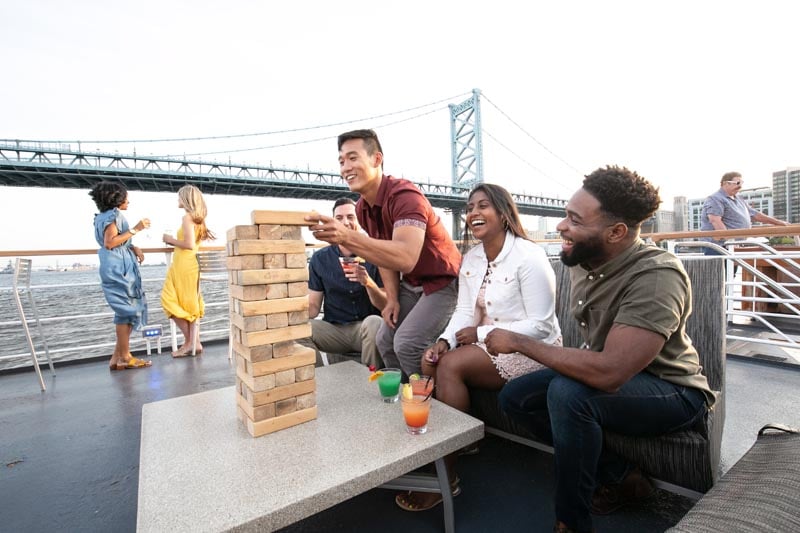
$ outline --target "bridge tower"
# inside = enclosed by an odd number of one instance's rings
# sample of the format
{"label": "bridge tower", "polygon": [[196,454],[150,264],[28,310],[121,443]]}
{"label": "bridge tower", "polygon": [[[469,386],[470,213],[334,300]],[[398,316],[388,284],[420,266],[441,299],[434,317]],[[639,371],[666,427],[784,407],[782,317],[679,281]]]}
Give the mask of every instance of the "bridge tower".
{"label": "bridge tower", "polygon": [[[470,188],[484,181],[483,172],[482,137],[481,130],[480,89],[473,89],[471,98],[464,101],[459,104],[450,104],[451,147],[452,177],[452,186]],[[452,210],[452,234],[454,239],[461,239],[464,213],[462,208]]]}

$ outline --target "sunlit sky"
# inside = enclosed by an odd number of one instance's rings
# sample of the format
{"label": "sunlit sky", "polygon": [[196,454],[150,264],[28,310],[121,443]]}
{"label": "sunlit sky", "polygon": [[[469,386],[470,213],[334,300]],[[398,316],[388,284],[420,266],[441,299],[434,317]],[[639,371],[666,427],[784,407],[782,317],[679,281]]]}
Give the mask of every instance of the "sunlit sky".
{"label": "sunlit sky", "polygon": [[[451,182],[448,104],[464,101],[474,87],[482,90],[485,178],[511,190],[567,198],[580,186],[580,176],[608,163],[629,166],[661,187],[664,209],[671,209],[673,196],[703,197],[715,191],[722,174],[733,169],[743,173],[746,188],[771,185],[771,172],[800,165],[800,117],[796,27],[800,14],[800,2],[678,1],[657,3],[636,1],[512,2],[441,1],[371,2],[139,1],[133,2],[31,0],[0,3],[0,44],[3,53],[1,90],[0,139],[57,140],[94,149],[144,154],[207,154],[202,158],[338,172],[335,135],[356,127],[375,127],[385,148],[385,172],[419,181]],[[0,249],[95,248],[90,221],[96,209],[85,191],[0,187]],[[251,209],[329,209],[328,203],[210,196],[209,225],[222,235],[232,225],[248,223]],[[142,246],[159,246],[162,229],[177,228],[181,214],[174,194],[131,193],[130,222],[149,216],[154,228],[140,239]],[[291,130],[299,132],[200,142],[146,143],[142,140],[236,135]],[[209,153],[315,140],[292,146],[213,155]],[[137,139],[135,144],[93,145],[87,141]]]}

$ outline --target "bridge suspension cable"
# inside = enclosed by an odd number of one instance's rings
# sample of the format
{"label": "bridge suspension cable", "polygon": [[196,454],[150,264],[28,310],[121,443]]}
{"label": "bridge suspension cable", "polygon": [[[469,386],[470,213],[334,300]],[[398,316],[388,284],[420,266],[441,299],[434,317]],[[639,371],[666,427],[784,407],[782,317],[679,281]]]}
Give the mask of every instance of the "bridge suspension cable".
{"label": "bridge suspension cable", "polygon": [[[231,139],[263,136],[292,133],[315,130],[378,119],[410,112],[451,101],[457,98],[462,98],[467,92],[425,104],[397,111],[356,119],[320,125],[265,132],[197,137],[150,139],[108,140],[53,140],[5,139],[0,140],[8,143],[15,142],[28,142],[61,144],[74,143],[97,144],[152,143],[199,141]],[[241,150],[232,150],[216,153],[224,153],[238,151],[257,150],[262,148],[252,148]],[[425,113],[417,116],[422,116],[429,113]],[[191,154],[195,155],[206,155],[204,154]],[[303,144],[301,143],[289,143],[293,144]],[[288,145],[277,145],[277,147]]]}
{"label": "bridge suspension cable", "polygon": [[[272,149],[331,140],[337,138],[338,134],[320,137],[266,146],[254,147],[207,152],[172,154],[161,155],[156,157],[171,158],[169,157],[201,156],[225,154]],[[441,106],[406,118],[374,126],[373,129],[391,126],[419,118],[443,109]],[[348,123],[360,122],[359,120],[345,122]],[[286,130],[289,131],[302,131],[300,130]],[[384,117],[390,115],[385,113]],[[365,121],[371,119],[361,119]],[[321,128],[330,126],[320,126]],[[340,123],[339,125],[346,123]]]}
{"label": "bridge suspension cable", "polygon": [[555,153],[532,135],[528,132],[495,104],[484,94],[484,99],[489,103],[510,122],[520,130],[524,134],[535,142],[554,157],[568,167],[580,175],[582,174],[581,172],[568,162]]}

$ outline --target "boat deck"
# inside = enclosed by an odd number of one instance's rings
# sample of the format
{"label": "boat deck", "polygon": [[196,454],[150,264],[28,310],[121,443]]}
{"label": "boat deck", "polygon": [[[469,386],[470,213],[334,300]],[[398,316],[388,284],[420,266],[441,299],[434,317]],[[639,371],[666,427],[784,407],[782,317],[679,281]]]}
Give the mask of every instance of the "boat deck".
{"label": "boat deck", "polygon": [[[48,392],[40,392],[33,370],[0,374],[0,521],[5,531],[136,531],[136,521],[142,404],[233,385],[234,370],[227,360],[225,343],[208,343],[204,354],[195,358],[173,359],[168,355],[156,355],[151,369],[110,372],[104,359],[59,366],[55,379],[46,373]],[[493,436],[486,436],[477,455],[460,458],[459,469],[463,492],[455,501],[457,530],[462,532],[505,531],[551,531],[554,518],[552,506],[553,467],[551,455]],[[727,410],[722,449],[723,470],[727,470],[754,442],[758,429],[767,422],[779,422],[800,427],[797,393],[800,388],[800,369],[795,365],[781,365],[755,359],[730,356],[727,368]],[[285,529],[292,532],[309,531],[442,531],[441,507],[425,513],[406,513],[395,506],[391,491],[374,489]],[[655,499],[607,517],[596,517],[597,531],[662,532],[678,521],[693,504],[691,500],[659,490]],[[185,499],[204,487],[186,487]]]}

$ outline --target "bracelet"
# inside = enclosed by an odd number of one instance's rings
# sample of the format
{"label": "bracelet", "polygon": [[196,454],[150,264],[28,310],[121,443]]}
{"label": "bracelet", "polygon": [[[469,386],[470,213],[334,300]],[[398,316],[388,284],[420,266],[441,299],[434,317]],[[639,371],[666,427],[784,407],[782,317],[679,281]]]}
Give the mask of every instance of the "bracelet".
{"label": "bracelet", "polygon": [[133,228],[131,228],[128,230],[131,234],[132,235],[136,235],[137,232],[138,234],[138,231]]}

